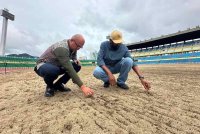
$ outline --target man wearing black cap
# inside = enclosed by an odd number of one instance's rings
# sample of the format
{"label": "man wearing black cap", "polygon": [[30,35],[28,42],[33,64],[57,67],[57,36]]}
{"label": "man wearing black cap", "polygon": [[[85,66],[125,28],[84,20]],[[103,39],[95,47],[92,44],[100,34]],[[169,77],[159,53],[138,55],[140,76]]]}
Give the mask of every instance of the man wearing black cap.
{"label": "man wearing black cap", "polygon": [[[97,64],[98,65],[95,69],[93,73],[94,77],[103,81],[104,83],[104,87],[106,88],[110,86],[116,85],[121,88],[126,90],[129,89],[128,85],[126,84],[125,83],[128,77],[128,74],[131,69],[132,68],[137,75],[145,89],[148,90],[150,89],[150,83],[145,80],[144,77],[139,70],[138,66],[136,64],[133,60],[128,49],[122,42],[123,42],[122,37],[122,33],[119,31],[115,30],[111,33],[109,41],[102,42],[100,48],[99,53],[98,51]],[[119,73],[119,77],[118,77],[116,82],[116,80],[113,74],[116,74]]]}

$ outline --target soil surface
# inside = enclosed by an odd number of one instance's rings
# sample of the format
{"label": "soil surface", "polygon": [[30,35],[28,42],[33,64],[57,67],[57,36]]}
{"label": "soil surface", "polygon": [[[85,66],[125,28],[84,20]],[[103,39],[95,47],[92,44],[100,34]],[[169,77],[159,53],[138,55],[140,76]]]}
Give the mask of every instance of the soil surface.
{"label": "soil surface", "polygon": [[44,98],[45,84],[42,78],[38,76],[31,70],[22,70],[15,72],[9,72],[6,74],[0,74],[0,133],[5,134],[11,134],[15,133],[26,134],[57,134],[61,133],[72,134],[166,134],[170,133],[175,134],[200,134],[200,64],[196,64],[188,65],[184,64],[178,65],[141,65],[140,68],[144,75],[146,80],[150,82],[152,87],[150,91],[146,92],[134,72],[130,71],[127,83],[129,85],[130,89],[126,91],[115,86],[104,89],[102,81],[95,79],[92,74],[95,67],[83,67],[79,74],[83,82],[94,90],[95,94],[93,98],[85,98],[79,87],[70,81],[65,85],[73,90],[67,93],[56,92],[55,96],[50,98]]}

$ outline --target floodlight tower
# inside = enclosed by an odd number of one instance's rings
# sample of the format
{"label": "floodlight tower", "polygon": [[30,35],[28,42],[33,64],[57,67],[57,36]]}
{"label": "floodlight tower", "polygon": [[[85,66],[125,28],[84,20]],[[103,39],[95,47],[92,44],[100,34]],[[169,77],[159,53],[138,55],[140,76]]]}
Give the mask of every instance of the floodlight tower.
{"label": "floodlight tower", "polygon": [[0,56],[4,56],[5,52],[6,39],[7,29],[8,19],[12,20],[13,21],[15,16],[13,14],[9,13],[9,10],[4,8],[3,10],[0,10],[0,16],[3,16],[3,20],[2,31],[1,39],[0,48]]}

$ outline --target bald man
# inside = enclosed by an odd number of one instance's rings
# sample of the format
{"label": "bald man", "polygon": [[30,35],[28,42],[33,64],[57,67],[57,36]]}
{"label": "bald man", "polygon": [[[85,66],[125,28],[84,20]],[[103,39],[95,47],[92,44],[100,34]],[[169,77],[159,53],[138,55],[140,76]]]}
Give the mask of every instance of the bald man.
{"label": "bald man", "polygon": [[[50,46],[39,58],[37,62],[37,64],[34,70],[39,76],[43,77],[44,81],[46,84],[45,97],[52,97],[56,91],[64,92],[68,92],[72,90],[64,86],[71,78],[73,82],[78,85],[83,92],[87,97],[91,96],[94,94],[93,90],[88,87],[85,86],[78,75],[77,72],[79,72],[81,68],[79,60],[77,60],[77,50],[78,50],[84,46],[85,41],[84,37],[80,34],[76,34],[71,37],[71,39],[66,39],[56,43]],[[62,75],[55,83],[54,81],[59,77],[57,76]]]}

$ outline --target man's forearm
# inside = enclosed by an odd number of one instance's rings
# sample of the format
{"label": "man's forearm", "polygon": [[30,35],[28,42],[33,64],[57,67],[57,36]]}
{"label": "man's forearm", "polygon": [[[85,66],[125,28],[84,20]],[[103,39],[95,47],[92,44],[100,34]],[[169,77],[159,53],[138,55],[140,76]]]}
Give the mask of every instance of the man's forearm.
{"label": "man's forearm", "polygon": [[77,73],[74,69],[72,65],[71,66],[71,62],[65,62],[63,65],[66,70],[66,71],[68,74],[76,84],[80,87],[84,84],[83,83]]}
{"label": "man's forearm", "polygon": [[106,75],[112,74],[110,70],[109,71],[109,67],[108,69],[105,65],[102,65],[101,68],[108,74]]}
{"label": "man's forearm", "polygon": [[142,78],[143,76],[143,75],[140,71],[138,66],[133,66],[132,68],[135,73],[136,73],[139,78]]}

